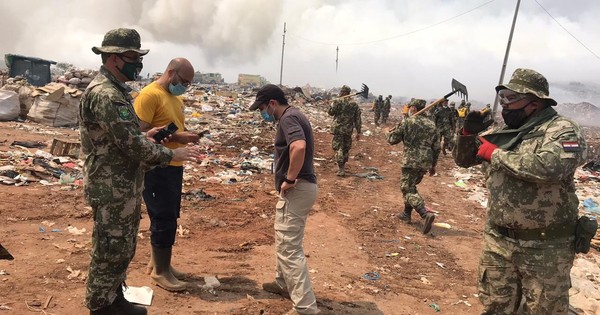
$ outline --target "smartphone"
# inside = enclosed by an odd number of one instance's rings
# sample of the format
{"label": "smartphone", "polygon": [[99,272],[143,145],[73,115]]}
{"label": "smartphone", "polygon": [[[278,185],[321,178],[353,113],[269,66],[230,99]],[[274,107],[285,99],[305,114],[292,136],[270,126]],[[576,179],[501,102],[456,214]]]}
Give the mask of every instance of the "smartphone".
{"label": "smartphone", "polygon": [[153,137],[156,142],[159,143],[164,139],[178,130],[178,128],[175,123],[172,122],[166,127],[162,129],[156,134]]}

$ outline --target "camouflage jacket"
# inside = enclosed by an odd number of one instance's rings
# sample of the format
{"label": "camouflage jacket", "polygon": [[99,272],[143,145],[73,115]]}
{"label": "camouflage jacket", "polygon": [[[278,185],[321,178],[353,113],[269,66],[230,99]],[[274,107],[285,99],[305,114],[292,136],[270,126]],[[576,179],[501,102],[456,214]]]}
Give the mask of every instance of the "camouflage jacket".
{"label": "camouflage jacket", "polygon": [[[586,145],[579,126],[574,122],[562,116],[557,115],[539,125],[522,137],[522,141],[510,150],[497,148],[492,155],[491,162],[483,162],[483,170],[487,178],[487,185],[490,195],[488,203],[488,223],[498,226],[516,229],[531,229],[544,228],[550,225],[574,225],[578,215],[578,198],[575,191],[574,174],[576,168],[584,162],[586,157]],[[457,150],[466,150],[466,148],[457,148]]]}
{"label": "camouflage jacket", "polygon": [[389,112],[391,108],[391,103],[390,99],[387,99],[387,97],[384,101],[382,109],[383,112]]}
{"label": "camouflage jacket", "polygon": [[142,162],[155,165],[162,165],[166,166],[172,157],[172,151],[164,146],[154,144],[147,140],[145,135],[140,132],[138,119],[134,111],[129,94],[130,89],[124,84],[119,81],[105,68],[101,67],[100,72],[89,85],[81,98],[79,112],[79,119],[81,146],[84,157],[83,173],[84,177],[84,191],[86,198],[91,205],[105,204],[109,202],[122,202],[140,196],[143,186],[143,177]]}
{"label": "camouflage jacket", "polygon": [[373,107],[372,107],[374,111],[379,112],[381,112],[382,109],[384,104],[383,100],[379,100],[378,98],[374,100]]}
{"label": "camouflage jacket", "polygon": [[328,110],[328,114],[334,118],[331,127],[331,132],[335,134],[352,134],[353,130],[356,129],[357,133],[361,133],[361,126],[362,122],[361,117],[361,110],[356,102],[345,99],[338,100],[335,100]]}
{"label": "camouflage jacket", "polygon": [[453,113],[451,109],[449,107],[445,106],[439,106],[435,112],[434,114],[435,124],[439,131],[440,130],[447,128],[451,128],[453,125]]}
{"label": "camouflage jacket", "polygon": [[393,145],[398,143],[403,142],[404,146],[403,158],[402,163],[402,167],[428,169],[436,166],[440,150],[439,132],[436,129],[435,125],[431,119],[421,115],[411,116],[405,119],[386,136],[388,143]]}

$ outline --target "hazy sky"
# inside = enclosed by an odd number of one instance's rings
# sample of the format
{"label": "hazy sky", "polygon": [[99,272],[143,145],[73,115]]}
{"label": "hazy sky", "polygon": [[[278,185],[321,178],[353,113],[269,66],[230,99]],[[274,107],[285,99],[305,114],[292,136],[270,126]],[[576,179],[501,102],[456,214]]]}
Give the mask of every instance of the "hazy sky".
{"label": "hazy sky", "polygon": [[[142,47],[151,49],[144,61],[143,74],[163,71],[171,57],[189,58],[199,72],[222,72],[227,83],[236,81],[238,73],[261,74],[273,83],[279,83],[283,22],[287,23],[283,84],[290,86],[309,84],[327,88],[347,84],[356,89],[365,82],[375,94],[428,98],[438,98],[451,91],[450,84],[453,77],[466,85],[471,98],[483,102],[493,102],[494,92],[493,87],[498,83],[516,0],[371,0],[156,0],[152,1],[96,0],[83,1],[67,0],[42,1],[24,0],[0,0],[0,54],[13,53],[70,63],[83,68],[98,68],[101,58],[91,52],[91,47],[100,45],[106,31],[119,27],[135,27],[142,35]],[[505,83],[516,67],[531,67],[544,74],[553,83],[566,83],[572,81],[600,84],[600,60],[566,32],[533,0],[522,0],[506,74]],[[600,56],[600,0],[536,0],[572,34],[596,54]],[[339,45],[339,68],[336,74],[336,45]]]}

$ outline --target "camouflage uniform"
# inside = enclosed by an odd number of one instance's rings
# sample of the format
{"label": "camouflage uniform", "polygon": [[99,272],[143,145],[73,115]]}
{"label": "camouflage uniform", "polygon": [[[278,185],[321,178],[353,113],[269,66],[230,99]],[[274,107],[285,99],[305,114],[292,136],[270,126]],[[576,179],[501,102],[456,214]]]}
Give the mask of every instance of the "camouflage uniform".
{"label": "camouflage uniform", "polygon": [[[451,113],[450,118],[451,124],[451,128],[454,134],[457,130],[458,116],[458,112],[456,108],[455,107],[455,103],[456,102],[452,101],[449,106]],[[453,140],[454,142],[454,137]]]}
{"label": "camouflage uniform", "polygon": [[349,154],[352,144],[352,134],[354,129],[356,129],[358,135],[361,133],[361,111],[357,103],[346,98],[344,99],[335,100],[328,110],[328,114],[333,117],[331,132],[333,133],[332,148],[335,153],[335,160],[342,171],[345,164],[348,160]]}
{"label": "camouflage uniform", "polygon": [[440,135],[440,141],[444,140],[443,141],[443,145],[441,150],[444,155],[446,154],[446,149],[452,150],[454,143],[453,137],[454,139],[453,118],[453,111],[448,107],[447,102],[445,102],[438,107],[434,114],[435,124],[438,131]]}
{"label": "camouflage uniform", "polygon": [[373,107],[374,111],[374,121],[377,126],[379,126],[379,123],[382,111],[384,104],[383,100],[381,95],[379,95],[378,99],[375,100],[374,103]]}
{"label": "camouflage uniform", "polygon": [[[410,215],[413,208],[425,219],[426,213],[424,200],[419,194],[416,187],[421,181],[426,172],[436,166],[440,151],[439,136],[433,121],[422,115],[410,116],[404,120],[386,136],[388,143],[393,145],[402,142],[404,146],[402,165],[401,189],[405,204],[404,219],[410,223]],[[421,106],[421,109],[425,104],[425,100],[416,99],[410,102],[410,106]]]}
{"label": "camouflage uniform", "polygon": [[391,108],[391,95],[389,95],[385,100],[383,104],[382,111],[381,116],[382,114],[382,123],[385,124],[386,124],[388,119]]}
{"label": "camouflage uniform", "polygon": [[139,122],[131,104],[130,89],[116,78],[103,66],[99,73],[89,85],[81,98],[79,113],[80,135],[82,151],[84,155],[84,164],[83,169],[85,198],[93,210],[94,227],[92,238],[91,258],[86,291],[86,306],[91,310],[97,310],[112,304],[117,296],[117,291],[126,278],[126,270],[135,253],[136,241],[140,219],[141,196],[144,172],[142,163],[167,166],[174,152],[164,146],[151,143],[139,130]]}
{"label": "camouflage uniform", "polygon": [[[586,145],[579,126],[574,122],[557,114],[552,107],[548,107],[531,116],[519,129],[501,129],[484,136],[489,141],[500,146],[491,153],[490,162],[484,161],[483,165],[489,191],[488,214],[484,231],[484,245],[479,268],[479,297],[484,307],[483,314],[515,314],[521,300],[525,296],[524,314],[567,314],[569,303],[570,272],[574,258],[574,234],[578,213],[578,199],[575,193],[574,176],[575,169],[585,161]],[[505,89],[524,94],[532,94],[552,105],[557,103],[549,97],[547,80],[540,74],[530,69],[517,69],[508,84],[496,87],[497,91]],[[468,151],[466,147],[457,147],[457,150]],[[459,137],[477,137],[475,135]]]}

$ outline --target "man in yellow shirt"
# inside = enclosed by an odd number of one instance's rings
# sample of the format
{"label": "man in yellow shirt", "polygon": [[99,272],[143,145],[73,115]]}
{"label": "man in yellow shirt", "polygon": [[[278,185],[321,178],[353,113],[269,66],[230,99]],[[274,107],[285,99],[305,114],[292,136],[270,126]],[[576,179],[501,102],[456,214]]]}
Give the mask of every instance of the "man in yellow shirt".
{"label": "man in yellow shirt", "polygon": [[[180,210],[183,175],[183,162],[172,162],[166,167],[157,167],[145,173],[143,196],[151,222],[150,230],[151,234],[152,255],[148,268],[153,283],[169,291],[182,291],[186,289],[186,283],[179,280],[185,278],[185,274],[178,271],[171,266],[172,247],[174,243]],[[173,123],[177,126],[177,130],[172,136],[166,146],[173,149],[198,141],[200,137],[197,133],[185,131],[182,95],[190,85],[194,76],[194,68],[188,60],[183,58],[176,58],[171,61],[161,77],[141,90],[134,103],[135,111],[140,120],[140,127],[143,132],[154,127],[166,126]]]}

